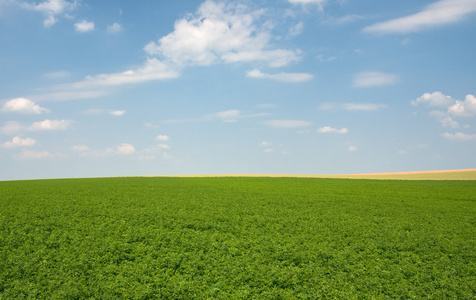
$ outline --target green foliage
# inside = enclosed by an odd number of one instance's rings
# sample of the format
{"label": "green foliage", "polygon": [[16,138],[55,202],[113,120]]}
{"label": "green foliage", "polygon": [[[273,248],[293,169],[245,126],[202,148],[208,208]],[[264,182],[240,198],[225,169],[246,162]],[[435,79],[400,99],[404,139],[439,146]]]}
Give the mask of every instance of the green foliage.
{"label": "green foliage", "polygon": [[0,299],[38,298],[59,299],[87,298],[92,299],[126,298],[131,299],[333,299],[474,299],[476,295],[476,181],[393,181],[289,178],[104,178],[0,182]]}

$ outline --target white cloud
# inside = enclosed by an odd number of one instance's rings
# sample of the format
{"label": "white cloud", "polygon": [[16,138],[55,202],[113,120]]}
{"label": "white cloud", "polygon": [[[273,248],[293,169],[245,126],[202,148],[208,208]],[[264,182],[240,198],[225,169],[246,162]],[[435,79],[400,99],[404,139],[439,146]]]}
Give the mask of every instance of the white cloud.
{"label": "white cloud", "polygon": [[28,99],[24,98],[16,98],[6,102],[3,106],[2,111],[7,112],[16,112],[28,114],[41,114],[49,111],[48,110],[48,109],[40,107],[41,106],[37,105],[32,101]]}
{"label": "white cloud", "polygon": [[458,132],[454,134],[448,133],[443,133],[442,136],[446,138],[446,139],[458,141],[465,141],[472,140],[476,139],[476,134],[465,134],[461,132]]}
{"label": "white cloud", "polygon": [[55,24],[59,20],[55,17],[65,12],[75,10],[78,4],[77,0],[70,2],[63,0],[48,0],[38,4],[22,3],[22,7],[26,9],[38,11],[42,12],[46,15],[46,19],[42,22],[45,27],[50,27]]}
{"label": "white cloud", "polygon": [[144,50],[150,55],[158,55],[179,66],[196,65],[208,65],[218,62],[232,63],[241,62],[262,61],[273,67],[280,67],[300,60],[300,51],[280,49],[269,50],[272,37],[267,24],[259,24],[259,19],[263,14],[263,10],[250,11],[246,6],[232,2],[226,3],[217,3],[211,0],[207,0],[199,8],[196,14],[176,21],[173,32],[161,38],[157,42],[151,42],[145,46]]}
{"label": "white cloud", "polygon": [[110,111],[109,113],[110,115],[119,116],[123,116],[126,112],[127,111],[119,110],[113,110],[115,111]]}
{"label": "white cloud", "polygon": [[84,145],[76,145],[72,147],[71,150],[77,152],[83,152],[88,151],[91,149],[88,146]]}
{"label": "white cloud", "polygon": [[38,122],[35,122],[27,129],[31,131],[54,130],[63,130],[67,129],[72,122],[73,121],[67,120],[52,120],[46,119],[46,120]]}
{"label": "white cloud", "polygon": [[159,141],[166,141],[170,140],[170,137],[166,135],[159,135],[155,138]]}
{"label": "white cloud", "polygon": [[318,129],[318,132],[321,133],[337,133],[344,134],[348,132],[348,129],[346,128],[339,129],[333,128],[329,126],[325,126]]}
{"label": "white cloud", "polygon": [[415,14],[375,24],[364,28],[364,32],[385,34],[390,33],[403,33],[416,32],[424,29],[431,28],[436,26],[458,22],[464,20],[466,16],[476,11],[476,1],[472,0],[440,0],[429,5],[423,10]]}
{"label": "white cloud", "polygon": [[135,153],[136,149],[130,144],[124,143],[122,144],[116,148],[117,152],[121,154],[129,155]]}
{"label": "white cloud", "polygon": [[347,150],[352,152],[353,151],[357,151],[358,149],[358,148],[354,146],[350,146],[347,148],[349,149]]}
{"label": "white cloud", "polygon": [[18,158],[23,159],[36,159],[51,158],[55,156],[47,151],[37,151],[27,150],[23,150],[23,151],[18,157]]}
{"label": "white cloud", "polygon": [[297,120],[269,120],[271,121],[266,121],[264,122],[267,126],[279,128],[293,128],[306,127],[311,125],[312,123],[307,121]]}
{"label": "white cloud", "polygon": [[355,75],[353,81],[353,87],[369,87],[382,86],[391,85],[397,83],[399,79],[398,75],[386,73],[378,72],[362,72]]}
{"label": "white cloud", "polygon": [[22,130],[23,128],[23,127],[19,122],[15,121],[7,121],[4,126],[1,127],[0,132],[2,132],[4,134],[14,134]]}
{"label": "white cloud", "polygon": [[311,80],[313,77],[313,75],[306,73],[286,73],[270,74],[262,73],[259,69],[255,69],[248,72],[247,71],[247,75],[248,77],[257,78],[263,78],[270,79],[283,82],[303,82]]}
{"label": "white cloud", "polygon": [[32,146],[36,144],[36,142],[34,139],[27,137],[23,139],[17,136],[13,137],[12,141],[7,142],[3,143],[3,147],[7,148],[24,147],[28,147]]}
{"label": "white cloud", "polygon": [[388,105],[369,103],[346,103],[342,105],[344,110],[354,110],[373,111],[388,107],[386,106]]}
{"label": "white cloud", "polygon": [[445,127],[459,128],[459,123],[452,118],[447,112],[439,111],[432,111],[431,110],[430,115],[434,117]]}
{"label": "white cloud", "polygon": [[431,93],[425,93],[414,101],[411,101],[412,105],[425,104],[426,104],[431,107],[445,107],[445,108],[455,103],[455,100],[450,97],[445,95],[438,91]]}
{"label": "white cloud", "polygon": [[86,21],[87,20],[83,20],[74,24],[76,31],[80,33],[84,33],[92,31],[95,29],[95,25],[94,22]]}
{"label": "white cloud", "polygon": [[107,32],[108,33],[113,34],[118,33],[122,31],[122,27],[121,25],[117,23],[113,23],[112,25],[108,25],[106,30]]}
{"label": "white cloud", "polygon": [[360,20],[366,18],[360,15],[352,14],[351,15],[347,15],[340,17],[337,18],[329,17],[324,20],[323,23],[328,24],[340,25],[354,22],[358,20]]}
{"label": "white cloud", "polygon": [[262,152],[265,153],[270,153],[275,151],[271,148],[266,148],[265,150],[264,148]]}
{"label": "white cloud", "polygon": [[464,101],[456,100],[456,103],[448,108],[448,112],[453,115],[467,117],[472,116],[476,116],[476,97],[473,95],[467,95]]}
{"label": "white cloud", "polygon": [[444,127],[459,128],[460,126],[458,122],[453,118],[462,117],[472,117],[476,116],[476,97],[470,94],[466,96],[464,101],[457,100],[445,95],[440,92],[435,92],[431,93],[426,93],[410,103],[413,105],[426,104],[430,108],[434,107],[441,109],[432,111],[429,114],[442,124]]}

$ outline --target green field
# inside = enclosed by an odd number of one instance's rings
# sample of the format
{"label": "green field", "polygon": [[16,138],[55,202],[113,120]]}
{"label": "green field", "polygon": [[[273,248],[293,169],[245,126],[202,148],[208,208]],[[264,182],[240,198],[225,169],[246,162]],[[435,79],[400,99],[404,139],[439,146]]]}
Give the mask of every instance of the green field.
{"label": "green field", "polygon": [[0,182],[0,299],[73,299],[84,298],[107,299],[115,298],[138,299],[463,299],[476,299],[476,181],[414,181],[296,178],[119,178],[10,181]]}

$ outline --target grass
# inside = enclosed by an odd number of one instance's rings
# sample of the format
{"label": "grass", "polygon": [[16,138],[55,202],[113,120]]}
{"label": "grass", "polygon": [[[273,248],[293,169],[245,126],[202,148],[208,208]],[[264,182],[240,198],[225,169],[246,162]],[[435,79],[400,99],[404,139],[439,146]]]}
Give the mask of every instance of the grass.
{"label": "grass", "polygon": [[410,299],[427,298],[475,299],[476,292],[476,183],[472,181],[392,181],[300,178],[224,178],[116,178],[20,181],[0,182],[0,299],[36,298],[147,299],[306,299],[327,298],[350,299]]}

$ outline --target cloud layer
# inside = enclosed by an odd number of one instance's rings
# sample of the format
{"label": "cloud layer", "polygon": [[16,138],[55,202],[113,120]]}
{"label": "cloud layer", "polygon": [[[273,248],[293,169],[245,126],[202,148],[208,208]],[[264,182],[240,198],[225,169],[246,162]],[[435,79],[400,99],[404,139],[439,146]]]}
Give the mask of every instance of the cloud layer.
{"label": "cloud layer", "polygon": [[399,79],[398,75],[386,73],[371,71],[373,72],[362,72],[355,75],[353,81],[353,87],[371,87],[391,85],[397,83]]}

